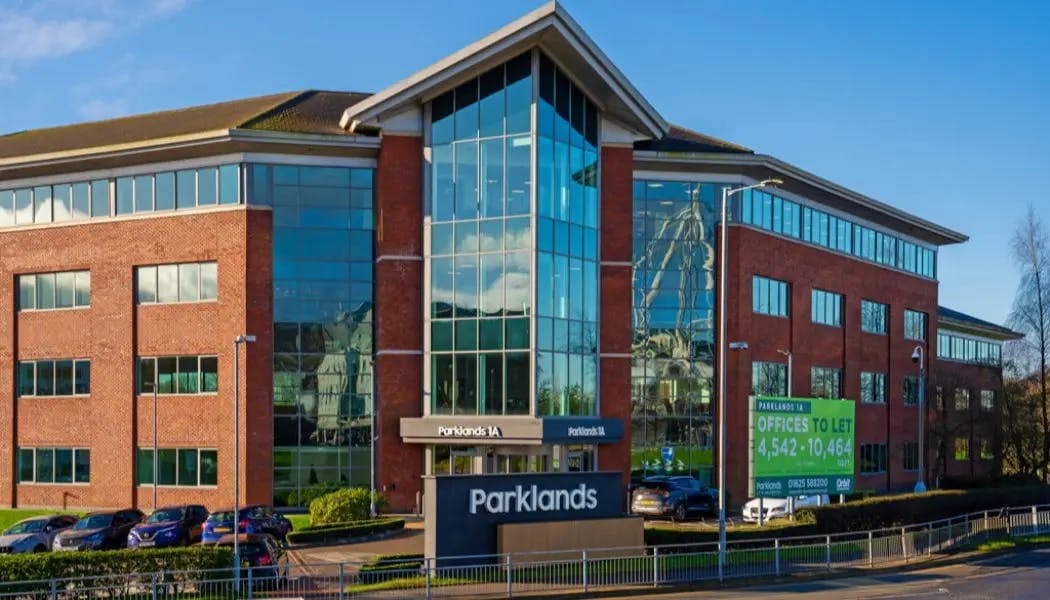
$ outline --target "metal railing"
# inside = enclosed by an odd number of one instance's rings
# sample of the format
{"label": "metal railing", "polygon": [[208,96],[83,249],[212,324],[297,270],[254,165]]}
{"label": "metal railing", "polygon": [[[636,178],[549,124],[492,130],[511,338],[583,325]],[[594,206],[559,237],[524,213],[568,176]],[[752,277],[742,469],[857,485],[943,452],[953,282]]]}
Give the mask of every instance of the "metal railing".
{"label": "metal railing", "polygon": [[[502,598],[558,592],[587,592],[620,588],[654,587],[719,580],[717,542],[706,543],[457,557],[422,560],[389,570],[369,570],[364,563],[352,562],[298,565],[287,563],[274,567],[243,569],[238,586],[232,569],[186,572],[122,573],[93,577],[0,583],[0,600],[243,600],[284,599],[349,600],[361,598]],[[903,527],[828,535],[729,541],[723,578],[735,579],[866,569],[923,561],[957,549],[963,545],[1001,537],[1018,537],[1050,533],[1050,504],[973,513],[948,519]]]}

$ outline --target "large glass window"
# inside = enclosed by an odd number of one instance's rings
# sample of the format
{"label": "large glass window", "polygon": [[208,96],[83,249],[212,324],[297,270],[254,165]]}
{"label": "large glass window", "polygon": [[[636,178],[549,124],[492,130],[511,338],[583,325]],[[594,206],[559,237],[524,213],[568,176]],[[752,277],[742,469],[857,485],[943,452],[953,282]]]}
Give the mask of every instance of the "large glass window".
{"label": "large glass window", "polygon": [[813,397],[820,398],[829,398],[836,399],[841,397],[841,369],[836,368],[818,367],[811,367],[811,393]]}
{"label": "large glass window", "polygon": [[[273,502],[278,505],[305,505],[310,488],[369,485],[369,447],[372,408],[374,183],[372,169],[362,168],[253,164],[248,166],[248,202],[270,206],[273,213],[273,383]],[[202,386],[213,386],[208,364],[202,360]],[[201,292],[210,286],[202,270]],[[224,202],[222,191],[223,172],[220,168],[220,203]]]}
{"label": "large glass window", "polygon": [[919,394],[920,390],[919,385],[919,378],[915,376],[905,376],[903,379],[903,403],[910,406],[918,404]]}
{"label": "large glass window", "polygon": [[867,403],[886,403],[886,374],[875,372],[861,372],[861,401]]}
{"label": "large glass window", "polygon": [[18,483],[56,484],[85,483],[90,482],[90,450],[86,448],[61,448],[40,447],[36,448],[18,448]]}
{"label": "large glass window", "polygon": [[811,314],[812,322],[831,326],[840,327],[842,324],[842,296],[836,293],[817,289],[813,289],[811,297]]}
{"label": "large glass window", "polygon": [[90,361],[86,359],[48,360],[20,361],[18,365],[18,396],[35,396],[39,397],[85,395],[90,394]]}
{"label": "large glass window", "polygon": [[789,283],[755,275],[752,279],[752,305],[754,313],[784,317],[789,316]]}
{"label": "large glass window", "polygon": [[861,444],[859,449],[860,467],[859,469],[862,474],[867,474],[884,473],[887,469],[887,448],[886,444]]}
{"label": "large glass window", "polygon": [[157,394],[212,394],[217,392],[217,356],[179,356],[177,357],[142,357],[138,359],[138,394],[152,394],[155,380],[157,385]]}
{"label": "large glass window", "polygon": [[204,262],[202,263],[185,263],[170,265],[136,267],[136,299],[139,304],[178,302],[195,302],[217,300],[217,262]]}
{"label": "large glass window", "polygon": [[986,340],[967,337],[943,331],[937,331],[937,354],[938,358],[956,361],[997,366],[1001,365],[1001,353],[1002,343],[998,341]]}
{"label": "large glass window", "polygon": [[[723,184],[651,180],[635,180],[633,188],[633,328],[631,382],[631,459],[632,477],[639,478],[652,474],[689,474],[709,483],[711,475],[711,430],[714,285],[713,247],[716,199],[720,197]],[[753,370],[760,378],[759,386],[782,391],[786,377],[780,364]],[[661,454],[663,447],[673,448],[673,460],[667,462]],[[547,280],[541,264],[540,282]]]}
{"label": "large glass window", "polygon": [[902,446],[902,469],[906,471],[918,471],[918,442],[904,442]]}
{"label": "large glass window", "polygon": [[71,308],[82,308],[90,306],[90,271],[68,271],[66,272],[18,275],[19,303],[19,310],[49,310]]}
{"label": "large glass window", "polygon": [[907,339],[919,341],[925,341],[927,337],[927,313],[906,309],[904,312],[904,335]]}
{"label": "large glass window", "polygon": [[790,237],[925,277],[932,278],[936,276],[936,251],[811,207],[803,205],[759,189],[744,191],[733,199],[733,213],[744,223]]}
{"label": "large glass window", "polygon": [[787,364],[754,361],[752,365],[752,394],[767,396],[787,396]]}
{"label": "large glass window", "polygon": [[[72,182],[14,190],[0,190],[0,227],[25,224],[59,222],[137,213],[171,210],[177,208],[182,209],[215,205],[217,197],[220,204],[235,204],[240,202],[240,165],[231,164],[222,166],[188,170],[177,172],[151,173],[108,179]],[[111,203],[111,197],[115,190],[115,203]]]}
{"label": "large glass window", "polygon": [[861,300],[861,327],[863,332],[878,334],[885,334],[887,331],[886,323],[887,311],[887,305],[882,303],[866,300]]}

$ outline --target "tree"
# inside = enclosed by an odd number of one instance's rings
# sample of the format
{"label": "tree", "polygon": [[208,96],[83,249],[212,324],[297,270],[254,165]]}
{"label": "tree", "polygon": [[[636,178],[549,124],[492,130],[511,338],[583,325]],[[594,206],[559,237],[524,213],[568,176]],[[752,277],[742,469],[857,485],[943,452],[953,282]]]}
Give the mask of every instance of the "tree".
{"label": "tree", "polygon": [[[1042,434],[1039,424],[1039,398],[1038,379],[1033,373],[1030,377],[1019,369],[1017,360],[1007,359],[1003,364],[1001,385],[1000,389],[1002,428],[1001,457],[1004,474],[1024,476],[1036,476],[1046,470],[1042,460]],[[1010,342],[1004,350],[1011,355],[1016,351],[1027,351],[1027,349]]]}
{"label": "tree", "polygon": [[1025,371],[1037,373],[1042,440],[1041,449],[1041,461],[1043,481],[1048,482],[1046,465],[1050,464],[1050,415],[1048,411],[1047,367],[1050,348],[1050,237],[1044,224],[1035,212],[1033,207],[1029,206],[1027,213],[1015,231],[1011,241],[1011,254],[1021,277],[1015,297],[1012,311],[1009,317],[1009,325],[1015,330],[1026,335],[1022,343],[1031,349],[1032,362]]}

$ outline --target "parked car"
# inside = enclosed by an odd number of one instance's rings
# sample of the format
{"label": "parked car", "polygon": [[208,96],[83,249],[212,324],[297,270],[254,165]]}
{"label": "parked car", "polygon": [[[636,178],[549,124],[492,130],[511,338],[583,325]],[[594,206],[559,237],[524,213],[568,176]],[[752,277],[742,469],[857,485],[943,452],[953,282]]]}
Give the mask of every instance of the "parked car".
{"label": "parked car", "polygon": [[184,546],[201,541],[203,525],[208,516],[208,510],[202,505],[184,505],[158,509],[149,515],[145,521],[134,526],[127,537],[127,547],[132,548],[142,548]]}
{"label": "parked car", "polygon": [[45,552],[51,549],[54,538],[60,532],[72,526],[77,520],[76,516],[64,515],[52,515],[27,518],[14,524],[0,534],[0,554],[36,552]]}
{"label": "parked car", "polygon": [[[284,581],[289,576],[289,559],[281,543],[269,534],[239,534],[238,541],[242,569],[241,578],[246,579],[250,569],[252,582],[262,583],[268,580]],[[234,534],[225,534],[217,540],[217,546],[232,547],[234,543]]]}
{"label": "parked car", "polygon": [[633,488],[631,495],[631,512],[638,515],[656,517],[670,517],[677,521],[683,521],[692,516],[698,515],[713,516],[717,508],[717,491],[702,484],[696,478],[688,476],[653,476],[644,480]]}
{"label": "parked car", "polygon": [[119,549],[125,547],[130,530],[145,517],[139,509],[125,509],[117,511],[106,511],[91,513],[81,518],[71,527],[59,533],[54,539],[51,549],[59,551]]}
{"label": "parked car", "polygon": [[[789,511],[788,498],[763,498],[761,502],[765,520],[788,517]],[[829,503],[829,495],[800,495],[794,497],[794,506],[796,510],[803,507],[824,505]],[[747,522],[758,522],[760,500],[756,498],[748,501],[743,508],[743,520]]]}
{"label": "parked car", "polygon": [[[236,532],[249,534],[256,533],[268,534],[283,543],[286,539],[287,534],[293,529],[291,522],[269,505],[251,505],[240,508]],[[216,543],[224,536],[234,532],[234,508],[226,508],[212,512],[204,524],[201,539],[203,543]]]}

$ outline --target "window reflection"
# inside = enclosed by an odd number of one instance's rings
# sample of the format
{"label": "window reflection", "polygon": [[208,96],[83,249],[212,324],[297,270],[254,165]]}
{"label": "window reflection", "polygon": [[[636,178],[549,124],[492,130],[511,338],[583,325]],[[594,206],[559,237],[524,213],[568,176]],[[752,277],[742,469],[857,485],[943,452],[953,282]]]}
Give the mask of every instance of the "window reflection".
{"label": "window reflection", "polygon": [[[273,373],[274,423],[274,504],[303,505],[305,491],[312,487],[366,485],[370,478],[369,447],[372,406],[373,294],[372,170],[368,169],[249,164],[249,196],[253,202],[271,202],[274,209],[274,362]],[[451,263],[444,271],[448,278],[448,306],[450,311],[454,294]],[[225,175],[219,170],[219,203],[224,202],[221,185]],[[202,271],[202,291],[206,282]]]}

